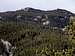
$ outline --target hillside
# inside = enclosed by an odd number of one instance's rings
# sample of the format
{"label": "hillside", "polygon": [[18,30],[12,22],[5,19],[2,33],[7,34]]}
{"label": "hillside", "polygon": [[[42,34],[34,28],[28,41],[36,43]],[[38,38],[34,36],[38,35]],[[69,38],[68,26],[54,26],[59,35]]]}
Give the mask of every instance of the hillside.
{"label": "hillside", "polygon": [[[75,53],[72,52],[75,51],[75,50],[72,50],[72,47],[75,47],[75,45],[71,43],[71,41],[67,38],[69,37],[67,28],[66,31],[59,30],[61,29],[59,28],[63,28],[68,25],[69,27],[70,20],[70,16],[75,16],[75,14],[72,13],[68,11],[61,9],[54,10],[50,11],[44,11],[36,9],[31,8],[27,9],[28,8],[20,10],[14,11],[12,11],[0,13],[0,40],[1,38],[8,41],[12,44],[12,45],[17,47],[16,50],[12,50],[14,51],[14,56],[63,56],[67,55],[72,56],[72,54],[75,54]],[[2,52],[2,48],[0,45],[0,55]],[[63,51],[64,49],[65,51]],[[66,53],[64,52],[68,52]],[[68,53],[69,52],[69,55]]]}
{"label": "hillside", "polygon": [[72,13],[66,10],[62,9],[58,9],[49,11],[45,11],[41,10],[28,7],[27,8],[19,10],[13,11],[11,11],[0,13],[0,19],[1,21],[6,22],[6,21],[9,22],[13,22],[11,21],[15,22],[19,23],[19,22],[23,23],[27,22],[31,22],[33,24],[37,24],[46,26],[45,25],[52,27],[64,28],[68,23],[69,21],[70,16],[75,16],[75,14]]}

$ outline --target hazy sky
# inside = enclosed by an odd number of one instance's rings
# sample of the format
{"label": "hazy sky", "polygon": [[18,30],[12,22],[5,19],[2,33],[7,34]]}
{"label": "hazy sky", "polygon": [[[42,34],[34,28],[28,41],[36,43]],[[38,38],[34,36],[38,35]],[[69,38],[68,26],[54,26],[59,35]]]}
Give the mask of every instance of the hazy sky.
{"label": "hazy sky", "polygon": [[68,10],[74,13],[75,13],[75,0],[0,0],[0,11],[9,11],[23,8],[28,7],[30,7],[44,10],[50,10],[59,8]]}

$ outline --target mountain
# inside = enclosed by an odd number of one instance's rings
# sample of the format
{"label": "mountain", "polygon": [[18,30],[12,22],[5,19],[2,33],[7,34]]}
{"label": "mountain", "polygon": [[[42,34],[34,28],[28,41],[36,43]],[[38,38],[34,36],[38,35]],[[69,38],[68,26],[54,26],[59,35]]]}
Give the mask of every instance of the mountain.
{"label": "mountain", "polygon": [[64,9],[57,9],[49,11],[46,12],[51,12],[55,14],[59,14],[62,15],[60,14],[67,15],[71,15],[69,16],[73,15],[71,16],[75,15],[71,12]]}
{"label": "mountain", "polygon": [[16,10],[19,12],[21,11],[30,12],[36,12],[34,13],[44,12],[44,10],[36,9],[28,7],[25,8],[20,10]]}
{"label": "mountain", "polygon": [[[75,16],[75,14],[72,13],[68,11],[63,9],[59,9],[47,11],[40,10],[32,8],[28,8],[30,9],[23,9],[14,11],[2,12],[0,14],[0,39],[3,39],[9,41],[12,45],[13,46],[17,48],[15,50],[11,50],[13,51],[13,55],[16,56],[41,56],[39,55],[46,56],[52,56],[56,55],[58,56],[63,55],[61,56],[68,55],[68,53],[70,53],[69,56],[72,56],[70,55],[75,54],[75,48],[74,50],[75,44],[72,44],[73,42],[69,40],[71,39],[69,35],[67,33],[69,33],[71,35],[73,35],[68,32],[72,31],[71,30],[70,28],[72,27],[68,28],[71,31],[68,31],[66,30],[65,32],[59,29],[66,27],[65,26],[69,23],[70,19],[70,16]],[[0,55],[2,54],[4,49],[3,48],[1,44],[2,44],[0,40]],[[68,50],[64,52],[63,50]],[[68,52],[67,54],[63,54],[67,52]],[[72,51],[71,53],[71,49],[73,49]],[[42,55],[45,54],[47,55]],[[74,33],[73,36],[74,35],[75,35]]]}
{"label": "mountain", "polygon": [[75,16],[75,14],[72,13],[68,11],[63,9],[59,9],[47,11],[36,9],[28,7],[27,8],[19,10],[14,11],[2,12],[0,14],[0,18],[1,22],[15,22],[19,23],[19,22],[23,23],[28,22],[34,24],[36,24],[44,26],[56,27],[63,28],[68,24],[70,16]]}

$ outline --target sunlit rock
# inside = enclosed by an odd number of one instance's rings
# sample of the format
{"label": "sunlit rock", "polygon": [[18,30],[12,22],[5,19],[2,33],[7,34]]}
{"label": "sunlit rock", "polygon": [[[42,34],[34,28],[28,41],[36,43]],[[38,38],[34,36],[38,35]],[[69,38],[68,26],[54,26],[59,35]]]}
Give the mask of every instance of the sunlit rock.
{"label": "sunlit rock", "polygon": [[35,17],[41,19],[43,17],[39,16],[37,16]]}
{"label": "sunlit rock", "polygon": [[34,21],[38,21],[38,19],[36,18],[34,18]]}
{"label": "sunlit rock", "polygon": [[47,21],[43,22],[43,25],[47,25],[51,22],[50,21]]}
{"label": "sunlit rock", "polygon": [[2,56],[13,56],[12,48],[13,49],[17,48],[15,47],[13,47],[11,43],[2,39],[1,40],[1,41],[3,45],[3,51]]}
{"label": "sunlit rock", "polygon": [[17,19],[21,18],[21,15],[19,15],[18,14]]}

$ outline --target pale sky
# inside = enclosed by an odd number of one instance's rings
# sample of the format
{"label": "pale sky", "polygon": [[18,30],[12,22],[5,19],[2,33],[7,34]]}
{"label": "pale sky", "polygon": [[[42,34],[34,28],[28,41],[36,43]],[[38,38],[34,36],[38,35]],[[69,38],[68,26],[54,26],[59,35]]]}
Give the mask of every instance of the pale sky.
{"label": "pale sky", "polygon": [[47,10],[51,10],[59,8],[61,9],[65,9],[70,11],[74,13],[75,13],[75,0],[0,0],[0,11],[15,11],[15,10],[27,7],[30,7],[38,9]]}

